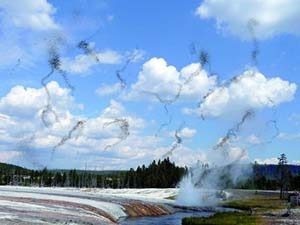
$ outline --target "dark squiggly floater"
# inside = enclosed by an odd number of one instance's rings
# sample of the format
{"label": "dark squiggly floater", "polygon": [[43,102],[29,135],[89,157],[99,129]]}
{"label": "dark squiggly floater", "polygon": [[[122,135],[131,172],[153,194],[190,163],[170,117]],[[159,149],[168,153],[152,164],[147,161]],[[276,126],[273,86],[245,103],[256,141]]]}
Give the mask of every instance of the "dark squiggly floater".
{"label": "dark squiggly floater", "polygon": [[81,121],[77,121],[77,123],[73,126],[71,130],[69,130],[66,136],[63,136],[63,137],[58,144],[53,147],[52,152],[52,158],[57,148],[58,148],[65,144],[67,141],[73,138],[73,133],[78,130],[83,128],[86,122],[85,120],[79,120]]}
{"label": "dark squiggly floater", "polygon": [[123,78],[122,73],[124,73],[130,64],[131,63],[136,59],[138,54],[139,54],[137,50],[136,52],[130,55],[129,56],[126,60],[124,64],[121,68],[116,70],[116,76],[120,83],[121,88],[123,89],[127,87],[127,83],[125,79]]}
{"label": "dark squiggly floater", "polygon": [[222,138],[221,139],[219,143],[212,148],[215,150],[220,149],[224,148],[224,147],[233,137],[237,137],[237,135],[239,132],[241,128],[241,127],[246,121],[247,120],[254,116],[254,111],[250,110],[247,110],[242,117],[242,119],[233,127],[229,129],[224,137]]}
{"label": "dark squiggly floater", "polygon": [[15,71],[21,64],[21,60],[22,59],[18,58],[17,62],[10,71],[10,73],[8,74],[12,75]]}
{"label": "dark squiggly floater", "polygon": [[61,75],[65,82],[68,88],[73,91],[74,89],[65,73],[66,72],[61,69],[61,62],[60,57],[56,50],[52,48],[49,53],[50,53],[50,58],[48,62],[50,66],[50,72],[45,76],[41,79],[41,84],[44,88],[47,96],[47,103],[44,109],[42,110],[41,117],[43,124],[48,128],[50,124],[47,121],[46,117],[50,114],[54,115],[55,119],[55,122],[59,120],[57,114],[53,108],[51,101],[51,97],[50,92],[47,86],[47,80],[52,76],[55,71],[58,71]]}
{"label": "dark squiggly floater", "polygon": [[130,134],[129,129],[129,123],[127,119],[121,119],[117,118],[117,119],[112,120],[114,121],[107,122],[103,124],[103,128],[105,128],[113,124],[118,124],[121,131],[121,132],[118,137],[119,140],[116,142],[112,144],[107,145],[104,149],[107,150],[119,144],[123,141],[127,139],[127,138]]}
{"label": "dark squiggly floater", "polygon": [[253,48],[251,52],[251,56],[252,66],[253,66],[257,67],[258,63],[258,56],[260,52],[259,46],[258,43],[255,32],[255,28],[258,24],[257,20],[253,19],[250,19],[248,22],[248,29],[250,33],[253,45]]}
{"label": "dark squiggly floater", "polygon": [[171,156],[176,149],[182,144],[183,140],[181,136],[180,135],[181,130],[182,130],[185,123],[183,122],[178,129],[176,129],[174,136],[175,138],[175,142],[172,146],[170,150],[163,155],[162,158],[166,158]]}
{"label": "dark squiggly floater", "polygon": [[83,51],[85,54],[90,56],[95,59],[96,62],[100,63],[100,60],[97,54],[92,47],[86,40],[83,40],[79,42],[77,46],[79,49],[83,50]]}

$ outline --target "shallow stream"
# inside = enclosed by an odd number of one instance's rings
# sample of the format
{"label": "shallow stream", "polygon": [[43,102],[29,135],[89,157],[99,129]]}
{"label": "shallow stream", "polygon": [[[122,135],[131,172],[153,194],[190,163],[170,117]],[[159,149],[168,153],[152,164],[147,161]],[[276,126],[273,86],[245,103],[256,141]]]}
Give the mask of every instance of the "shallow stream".
{"label": "shallow stream", "polygon": [[203,217],[212,215],[214,213],[209,212],[191,211],[182,211],[184,212],[179,212],[169,215],[154,217],[148,217],[130,218],[126,219],[120,222],[121,225],[181,225],[182,218],[186,217],[195,216],[199,216]]}

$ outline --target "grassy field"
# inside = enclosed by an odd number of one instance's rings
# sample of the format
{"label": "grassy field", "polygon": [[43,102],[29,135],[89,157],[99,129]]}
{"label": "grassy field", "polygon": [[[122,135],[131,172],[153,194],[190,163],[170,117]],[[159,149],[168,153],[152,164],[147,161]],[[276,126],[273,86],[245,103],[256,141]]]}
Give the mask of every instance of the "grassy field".
{"label": "grassy field", "polygon": [[237,209],[250,211],[251,210],[257,212],[263,212],[267,211],[272,210],[282,209],[286,207],[286,201],[280,200],[278,196],[255,195],[255,196],[242,199],[225,202],[225,203],[221,205],[224,207]]}
{"label": "grassy field", "polygon": [[242,225],[240,224],[247,225],[262,225],[269,224],[262,215],[265,213],[275,210],[278,210],[286,208],[286,202],[281,200],[280,200],[278,196],[255,195],[250,197],[226,202],[221,205],[225,207],[232,208],[242,210],[241,212],[229,212],[217,213],[210,217],[204,218],[199,218],[195,217],[185,218],[182,221],[182,225]]}
{"label": "grassy field", "polygon": [[222,213],[217,213],[214,215],[210,217],[204,218],[195,218],[197,217],[184,218],[182,221],[182,225],[204,225],[202,224],[209,225],[253,225],[264,224],[264,223],[263,219],[259,217],[254,215],[250,215],[246,213],[240,212],[226,212]]}

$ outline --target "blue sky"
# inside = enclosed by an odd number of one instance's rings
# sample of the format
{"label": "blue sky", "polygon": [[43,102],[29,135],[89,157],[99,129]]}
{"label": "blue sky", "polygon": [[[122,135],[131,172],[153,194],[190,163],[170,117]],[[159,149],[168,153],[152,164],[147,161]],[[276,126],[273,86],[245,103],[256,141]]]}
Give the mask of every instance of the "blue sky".
{"label": "blue sky", "polygon": [[[291,0],[279,1],[216,1],[163,1],[94,1],[83,0],[69,1],[25,0],[18,4],[8,0],[0,1],[0,74],[0,161],[13,163],[33,168],[46,167],[55,168],[84,168],[86,163],[90,169],[125,169],[168,156],[180,165],[192,165],[198,161],[216,164],[238,160],[244,162],[257,160],[262,163],[276,163],[276,157],[284,151],[291,163],[300,163],[298,149],[300,138],[300,119],[298,85],[299,79],[299,16],[300,7]],[[47,79],[47,87],[43,87],[40,80],[50,72],[49,49],[55,49],[60,59],[60,68],[74,88],[72,92],[58,70]],[[199,57],[202,51],[209,55],[210,71],[208,65],[201,65]],[[255,39],[258,44],[257,66],[251,58]],[[174,98],[177,94],[179,98],[168,104],[168,114],[159,98],[165,100]],[[228,131],[238,126],[221,147],[216,148]],[[86,41],[89,51],[85,52],[77,46],[80,41]],[[245,119],[245,123],[238,125],[248,110],[254,115]],[[121,88],[121,81],[117,76],[117,70],[127,86]],[[77,126],[79,121],[84,121],[82,126]],[[233,82],[229,82],[232,77],[238,78]],[[47,89],[51,100],[47,101]],[[170,120],[167,126],[159,127]],[[60,144],[65,139],[65,144]]]}

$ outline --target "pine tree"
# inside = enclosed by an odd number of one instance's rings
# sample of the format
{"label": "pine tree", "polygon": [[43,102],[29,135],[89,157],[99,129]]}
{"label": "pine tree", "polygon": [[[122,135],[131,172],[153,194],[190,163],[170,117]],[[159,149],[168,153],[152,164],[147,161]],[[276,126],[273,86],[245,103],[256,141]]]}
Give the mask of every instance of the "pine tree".
{"label": "pine tree", "polygon": [[285,154],[281,154],[279,158],[278,159],[278,180],[280,188],[280,199],[283,199],[284,197],[284,191],[287,191],[288,185],[289,171],[287,163],[287,158]]}

